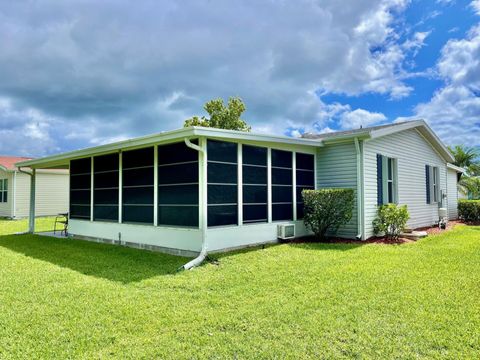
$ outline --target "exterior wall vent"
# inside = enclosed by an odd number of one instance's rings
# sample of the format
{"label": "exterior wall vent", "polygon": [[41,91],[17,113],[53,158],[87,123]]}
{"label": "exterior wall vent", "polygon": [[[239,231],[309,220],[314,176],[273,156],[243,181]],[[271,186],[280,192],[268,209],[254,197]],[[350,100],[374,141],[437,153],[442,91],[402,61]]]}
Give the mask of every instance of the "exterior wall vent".
{"label": "exterior wall vent", "polygon": [[295,225],[293,224],[279,224],[277,227],[277,237],[280,239],[290,239],[295,237]]}

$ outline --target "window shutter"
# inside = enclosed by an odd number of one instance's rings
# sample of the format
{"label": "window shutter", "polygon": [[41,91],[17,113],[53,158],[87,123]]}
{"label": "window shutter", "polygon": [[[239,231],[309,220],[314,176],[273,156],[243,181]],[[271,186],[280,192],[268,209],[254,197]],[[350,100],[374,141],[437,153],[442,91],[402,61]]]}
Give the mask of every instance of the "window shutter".
{"label": "window shutter", "polygon": [[430,182],[430,166],[428,165],[425,166],[426,182],[426,200],[427,204],[430,204],[431,202]]}
{"label": "window shutter", "polygon": [[377,205],[382,205],[383,203],[383,159],[382,155],[378,154],[377,155]]}

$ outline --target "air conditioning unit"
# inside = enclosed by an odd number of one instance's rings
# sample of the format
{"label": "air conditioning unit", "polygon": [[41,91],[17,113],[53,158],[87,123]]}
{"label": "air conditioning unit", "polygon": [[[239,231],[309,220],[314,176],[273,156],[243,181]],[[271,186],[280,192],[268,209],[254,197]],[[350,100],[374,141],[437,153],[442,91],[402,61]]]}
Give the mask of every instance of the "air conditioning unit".
{"label": "air conditioning unit", "polygon": [[295,237],[295,225],[293,224],[279,224],[277,227],[277,237],[284,240],[287,239],[291,239]]}

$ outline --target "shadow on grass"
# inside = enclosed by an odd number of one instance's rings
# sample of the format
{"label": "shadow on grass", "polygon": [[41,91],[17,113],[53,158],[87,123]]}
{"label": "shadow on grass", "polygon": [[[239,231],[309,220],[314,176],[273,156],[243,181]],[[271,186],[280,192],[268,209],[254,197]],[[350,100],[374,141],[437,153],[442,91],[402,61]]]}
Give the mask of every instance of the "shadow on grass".
{"label": "shadow on grass", "polygon": [[311,250],[318,251],[326,251],[330,250],[341,251],[347,251],[357,249],[366,244],[363,242],[353,243],[339,243],[317,242],[286,241],[285,242],[264,244],[265,245],[257,245],[248,247],[241,249],[234,250],[226,252],[222,252],[212,253],[207,256],[207,261],[214,262],[230,256],[234,256],[239,254],[243,254],[270,248],[285,245],[299,249]]}
{"label": "shadow on grass", "polygon": [[179,267],[187,262],[187,258],[148,251],[129,248],[116,245],[111,245],[79,240],[64,239],[35,235],[9,235],[0,237],[0,246],[32,258],[48,262],[58,266],[70,269],[86,275],[123,283],[130,283],[162,275],[174,274]]}

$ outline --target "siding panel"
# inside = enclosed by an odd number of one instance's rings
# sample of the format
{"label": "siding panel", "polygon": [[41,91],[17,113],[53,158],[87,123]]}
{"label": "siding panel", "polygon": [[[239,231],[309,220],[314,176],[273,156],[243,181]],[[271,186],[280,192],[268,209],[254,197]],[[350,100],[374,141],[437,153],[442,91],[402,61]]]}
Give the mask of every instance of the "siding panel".
{"label": "siding panel", "polygon": [[448,210],[449,220],[453,220],[458,218],[458,197],[457,176],[457,172],[451,169],[447,169],[447,186],[448,206]]}
{"label": "siding panel", "polygon": [[372,223],[376,215],[377,201],[377,176],[376,153],[397,159],[398,169],[398,198],[399,204],[407,204],[410,215],[408,226],[414,228],[433,225],[438,219],[438,203],[427,204],[425,165],[438,166],[440,174],[440,189],[446,191],[446,163],[435,151],[431,146],[415,129],[403,131],[389,136],[367,141],[365,145],[364,163],[365,181],[364,187],[365,209],[365,229],[367,238],[374,235]]}
{"label": "siding panel", "polygon": [[[69,178],[68,174],[49,173],[38,170],[36,178],[36,216],[42,216],[55,215],[59,213],[68,212],[69,194]],[[17,173],[16,208],[16,217],[26,217],[29,215],[30,193],[30,176],[22,173]]]}
{"label": "siding panel", "polygon": [[[356,176],[356,151],[353,141],[343,143],[327,145],[317,150],[317,176],[316,181],[318,189],[325,188],[350,188],[354,189],[356,193],[357,185]],[[352,218],[349,223],[339,229],[338,236],[350,238],[355,238],[358,232],[357,223],[357,212],[356,195],[355,193],[355,204]]]}

